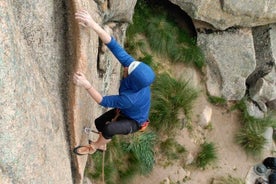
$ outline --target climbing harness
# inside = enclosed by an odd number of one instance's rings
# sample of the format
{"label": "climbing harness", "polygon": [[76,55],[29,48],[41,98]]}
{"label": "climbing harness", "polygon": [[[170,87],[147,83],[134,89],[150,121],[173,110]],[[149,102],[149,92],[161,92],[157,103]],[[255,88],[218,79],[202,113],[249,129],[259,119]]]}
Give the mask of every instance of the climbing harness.
{"label": "climbing harness", "polygon": [[[139,131],[144,132],[142,131],[146,131],[144,130],[148,127],[149,123],[149,120],[146,121],[140,125],[140,127]],[[120,109],[116,109],[116,113],[114,119],[113,117],[112,122],[117,120],[117,119],[120,115]]]}

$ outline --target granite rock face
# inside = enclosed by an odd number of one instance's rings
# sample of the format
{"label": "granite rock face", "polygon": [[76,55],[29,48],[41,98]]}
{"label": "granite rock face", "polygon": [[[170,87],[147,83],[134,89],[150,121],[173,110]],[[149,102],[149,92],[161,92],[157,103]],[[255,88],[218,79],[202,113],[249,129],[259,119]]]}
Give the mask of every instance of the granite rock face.
{"label": "granite rock face", "polygon": [[0,31],[0,92],[1,96],[0,101],[0,183],[10,184],[13,183],[64,183],[68,184],[72,183],[72,178],[71,167],[64,114],[65,110],[64,105],[66,98],[64,93],[64,86],[67,80],[65,68],[66,62],[66,56],[65,21],[64,17],[66,12],[62,1],[32,1],[1,1],[0,6],[0,18],[1,22]]}
{"label": "granite rock face", "polygon": [[276,1],[264,0],[260,1],[256,0],[246,0],[242,1],[234,0],[169,0],[173,3],[177,5],[190,16],[193,20],[205,22],[209,24],[216,29],[223,30],[232,27],[251,27],[270,24],[276,22],[276,13],[275,9],[276,5]]}
{"label": "granite rock face", "polygon": [[[89,136],[83,133],[83,127],[93,127],[94,119],[105,110],[95,103],[84,90],[75,86],[72,82],[72,74],[76,71],[82,71],[98,90],[104,94],[116,94],[120,76],[120,65],[109,51],[102,52],[99,48],[101,44],[97,35],[92,31],[79,26],[74,19],[74,13],[80,9],[87,9],[96,21],[104,27],[108,27],[115,38],[123,44],[126,29],[128,24],[131,20],[136,0],[120,3],[116,1],[83,1],[79,0],[61,1],[44,1],[40,0],[34,1],[29,0],[23,1],[0,1],[0,38],[1,42],[0,49],[0,149],[1,156],[0,161],[0,183],[11,184],[40,183],[59,184],[82,183],[87,157],[78,157],[71,152],[76,145],[87,143]],[[103,55],[102,60],[98,55]]]}
{"label": "granite rock face", "polygon": [[254,69],[256,64],[255,61],[254,47],[252,35],[250,29],[242,29],[238,30],[234,30],[226,32],[226,31],[218,33],[210,34],[200,34],[198,37],[198,45],[203,49],[208,67],[207,70],[207,78],[208,78],[206,83],[209,94],[213,96],[220,96],[228,100],[239,100],[245,95],[246,87],[245,83],[246,79]]}

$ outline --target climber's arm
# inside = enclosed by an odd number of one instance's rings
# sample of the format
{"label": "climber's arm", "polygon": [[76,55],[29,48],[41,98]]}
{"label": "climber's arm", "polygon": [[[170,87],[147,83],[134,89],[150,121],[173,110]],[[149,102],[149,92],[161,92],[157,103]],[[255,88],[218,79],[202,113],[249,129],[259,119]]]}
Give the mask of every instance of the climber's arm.
{"label": "climber's arm", "polygon": [[75,18],[80,22],[78,23],[85,27],[89,27],[93,29],[98,35],[103,42],[104,43],[106,44],[110,42],[111,41],[111,37],[99,24],[95,22],[88,12],[85,10],[80,10],[75,14]]}
{"label": "climber's arm", "polygon": [[101,94],[94,88],[86,78],[83,73],[79,72],[76,72],[74,75],[73,79],[74,83],[78,86],[81,86],[85,88],[88,92],[91,97],[99,104],[101,103],[103,98]]}
{"label": "climber's arm", "polygon": [[93,29],[98,35],[103,42],[103,43],[107,45],[107,46],[110,50],[120,62],[124,67],[128,67],[130,64],[130,63],[134,61],[134,58],[125,51],[117,41],[102,28],[99,24],[95,22],[88,12],[85,10],[79,10],[75,15],[76,18],[79,22],[79,24],[85,27],[89,27]]}

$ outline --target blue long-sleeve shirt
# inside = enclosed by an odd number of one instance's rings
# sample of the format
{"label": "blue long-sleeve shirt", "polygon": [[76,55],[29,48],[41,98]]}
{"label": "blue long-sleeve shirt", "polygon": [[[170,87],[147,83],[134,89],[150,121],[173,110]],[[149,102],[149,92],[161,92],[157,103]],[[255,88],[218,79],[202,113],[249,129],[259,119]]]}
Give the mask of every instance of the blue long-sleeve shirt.
{"label": "blue long-sleeve shirt", "polygon": [[[105,107],[119,108],[123,114],[135,120],[140,124],[144,123],[148,119],[150,108],[151,95],[150,86],[154,80],[155,75],[152,69],[147,65],[141,62],[126,78],[122,79],[120,86],[118,95],[114,95],[104,96],[100,104]],[[107,45],[108,47],[114,55],[124,67],[127,67],[136,60],[130,55],[118,44],[116,40],[112,37],[111,41]]]}

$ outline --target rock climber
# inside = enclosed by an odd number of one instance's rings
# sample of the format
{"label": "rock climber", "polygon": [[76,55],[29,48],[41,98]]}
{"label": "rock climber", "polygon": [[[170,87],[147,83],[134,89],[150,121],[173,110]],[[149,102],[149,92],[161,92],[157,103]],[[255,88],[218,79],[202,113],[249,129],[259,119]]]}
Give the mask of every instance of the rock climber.
{"label": "rock climber", "polygon": [[101,40],[109,49],[122,65],[124,68],[124,76],[120,83],[119,94],[113,95],[102,96],[86,78],[84,74],[80,72],[76,72],[73,77],[74,84],[81,87],[85,88],[91,97],[100,105],[107,108],[112,108],[99,117],[95,119],[95,125],[99,133],[98,139],[94,142],[90,141],[90,143],[83,146],[79,146],[74,149],[74,153],[80,155],[93,154],[96,150],[105,151],[106,149],[106,144],[111,141],[112,137],[115,135],[124,135],[136,132],[148,124],[148,119],[151,101],[151,93],[150,86],[153,82],[155,78],[155,74],[151,67],[142,62],[137,61],[122,48],[116,40],[97,23],[94,20],[86,10],[80,10],[75,14],[75,18],[81,26],[94,30],[100,38]]}

